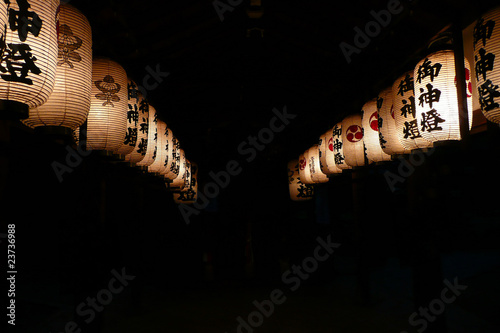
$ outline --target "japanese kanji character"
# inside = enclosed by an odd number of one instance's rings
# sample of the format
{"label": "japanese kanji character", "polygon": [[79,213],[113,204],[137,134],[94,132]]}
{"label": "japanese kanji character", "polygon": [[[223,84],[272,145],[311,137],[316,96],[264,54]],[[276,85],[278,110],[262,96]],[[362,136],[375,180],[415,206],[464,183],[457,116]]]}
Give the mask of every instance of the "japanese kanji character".
{"label": "japanese kanji character", "polygon": [[144,156],[146,153],[148,140],[144,138],[141,138],[141,142],[138,145],[137,153],[139,153]]}
{"label": "japanese kanji character", "polygon": [[500,97],[500,91],[498,90],[499,86],[497,85],[493,85],[492,81],[488,79],[487,81],[478,87],[479,101],[483,110],[486,111],[490,111],[496,108],[500,107],[499,103],[496,103],[495,100],[496,97]]}
{"label": "japanese kanji character", "polygon": [[136,104],[130,105],[132,104],[128,104],[129,111],[128,109],[127,114],[127,119],[129,123],[130,123],[134,122],[136,127],[139,120],[139,114],[137,110],[137,106]]}
{"label": "japanese kanji character", "polygon": [[416,111],[415,108],[415,98],[412,96],[410,96],[409,98],[408,96],[409,104],[407,100],[402,100],[403,106],[400,110],[401,112],[401,116],[404,116],[406,119],[410,114],[414,119]]}
{"label": "japanese kanji character", "polygon": [[404,96],[404,92],[405,93],[409,91],[413,92],[414,88],[414,82],[412,76],[411,76],[408,74],[406,74],[405,78],[399,83],[398,90],[398,95]]}
{"label": "japanese kanji character", "polygon": [[442,66],[440,63],[436,63],[432,65],[432,62],[427,58],[426,58],[423,63],[423,64],[419,66],[417,73],[417,77],[416,81],[421,84],[421,80],[424,79],[429,76],[431,81],[432,82],[433,82],[434,78],[438,76],[440,72],[440,70]]}
{"label": "japanese kanji character", "polygon": [[[43,21],[40,18],[35,12],[29,11],[31,7],[27,0],[17,0],[19,11],[12,8],[9,9],[9,23],[11,31],[18,31],[19,40],[23,42],[27,40],[28,33],[32,33],[37,38],[43,25]],[[10,6],[10,0],[4,0],[4,2]]]}
{"label": "japanese kanji character", "polygon": [[480,18],[482,19],[479,19],[473,31],[473,40],[474,48],[481,39],[483,43],[483,48],[486,44],[486,40],[491,38],[495,25],[495,21],[491,20],[490,20],[485,23],[484,22],[484,18]]}
{"label": "japanese kanji character", "polygon": [[415,119],[411,121],[405,121],[403,130],[404,138],[407,139],[407,138],[414,139],[421,137],[420,132],[418,128],[418,121]]}
{"label": "japanese kanji character", "polygon": [[427,89],[427,91],[425,94],[423,88],[420,88],[420,92],[422,93],[419,97],[419,106],[420,106],[424,107],[424,103],[426,103],[430,105],[428,106],[432,108],[433,101],[434,102],[439,102],[441,94],[441,91],[438,89],[433,89],[432,83],[431,85],[430,83],[426,85]]}
{"label": "japanese kanji character", "polygon": [[333,129],[333,135],[331,136],[336,137],[334,136],[340,137],[342,134],[342,128],[336,125],[335,126]]}
{"label": "japanese kanji character", "polygon": [[40,75],[41,71],[36,65],[37,58],[32,55],[30,46],[26,44],[12,44],[14,43],[5,44],[4,41],[0,41],[0,72],[5,74],[0,75],[5,81],[13,81],[31,85],[33,84],[32,80],[28,78],[30,72],[36,75]]}
{"label": "japanese kanji character", "polygon": [[440,123],[445,122],[445,120],[441,118],[440,114],[437,113],[437,110],[433,109],[432,110],[425,112],[422,113],[421,130],[421,131],[425,131],[426,130],[429,132],[438,130],[442,130],[442,127],[439,126]]}
{"label": "japanese kanji character", "polygon": [[340,165],[343,164],[345,163],[343,162],[345,159],[342,155],[341,153],[337,153],[334,155],[335,163],[336,164]]}
{"label": "japanese kanji character", "polygon": [[137,128],[127,128],[127,132],[125,136],[125,139],[124,144],[127,145],[131,146],[135,146],[137,141]]}
{"label": "japanese kanji character", "polygon": [[486,54],[486,49],[482,48],[478,51],[480,58],[479,60],[477,54],[475,57],[476,63],[475,67],[476,73],[476,77],[479,81],[479,76],[481,75],[483,76],[483,80],[486,80],[486,72],[488,71],[492,71],[494,67],[495,54],[491,53]]}

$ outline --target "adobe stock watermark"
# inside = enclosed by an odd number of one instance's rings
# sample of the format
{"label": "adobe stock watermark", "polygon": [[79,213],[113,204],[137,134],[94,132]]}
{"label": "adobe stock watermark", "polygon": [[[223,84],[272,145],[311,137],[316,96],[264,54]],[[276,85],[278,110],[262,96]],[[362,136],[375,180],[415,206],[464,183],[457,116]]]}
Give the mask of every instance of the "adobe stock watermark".
{"label": "adobe stock watermark", "polygon": [[[122,268],[120,273],[114,269],[110,271],[113,276],[109,281],[107,287],[98,291],[95,297],[87,297],[85,301],[77,305],[76,310],[76,314],[84,319],[84,322],[88,325],[96,318],[96,312],[99,313],[103,311],[105,306],[109,305],[112,301],[114,296],[122,292],[126,286],[128,286],[130,281],[134,280],[136,277],[131,275],[127,275],[124,268]],[[59,333],[81,333],[82,330],[75,321],[68,321],[65,325],[64,330]]]}
{"label": "adobe stock watermark", "polygon": [[[330,235],[328,235],[325,240],[320,237],[316,239],[318,244],[314,251],[312,256],[305,258],[300,265],[293,265],[291,269],[283,273],[282,278],[282,282],[288,286],[289,290],[293,292],[299,289],[302,282],[307,280],[318,268],[320,262],[326,261],[341,244],[333,243]],[[274,313],[276,305],[282,305],[287,299],[284,291],[278,288],[271,291],[267,300],[259,301],[255,300],[251,303],[255,306],[255,310],[249,313],[245,319],[239,315],[236,319],[238,325],[236,331],[238,333],[253,333],[255,329],[263,325],[265,318],[269,318]]]}
{"label": "adobe stock watermark", "polygon": [[[226,170],[222,170],[216,173],[212,171],[208,174],[212,181],[206,183],[202,191],[199,191],[197,200],[192,206],[182,203],[177,205],[187,225],[190,223],[190,216],[194,214],[198,215],[200,211],[208,206],[210,200],[218,196],[221,190],[228,187],[232,177],[239,175],[242,171],[241,163],[235,160],[231,160],[226,163]],[[273,107],[274,116],[269,120],[269,126],[261,129],[256,136],[250,136],[238,145],[237,150],[242,157],[246,157],[245,161],[249,163],[255,160],[259,152],[264,150],[268,144],[272,142],[276,133],[282,132],[286,127],[297,115],[289,113],[285,105],[282,112]]]}
{"label": "adobe stock watermark", "polygon": [[[53,170],[57,178],[60,183],[64,180],[63,177],[65,173],[70,173],[81,164],[84,158],[89,156],[93,151],[91,147],[87,145],[84,150],[85,141],[79,141],[76,150],[71,145],[67,145],[65,148],[67,152],[64,162],[54,161],[51,164]],[[157,64],[154,69],[149,65],[145,67],[146,74],[144,76],[142,80],[142,85],[137,84],[137,90],[142,94],[143,98],[147,98],[148,93],[158,88],[170,74],[169,72],[162,72],[160,68],[160,64]],[[87,137],[85,128],[80,128],[84,137]]]}
{"label": "adobe stock watermark", "polygon": [[382,29],[387,27],[390,23],[392,19],[392,15],[397,15],[403,12],[404,9],[399,0],[389,0],[387,4],[387,10],[383,9],[377,12],[373,10],[369,13],[375,20],[367,22],[363,30],[357,26],[353,29],[356,33],[353,40],[354,46],[345,42],[341,42],[339,46],[348,64],[350,64],[352,60],[351,58],[353,54],[357,54],[361,53],[361,50],[367,47],[371,43],[371,38],[375,38],[381,33]]}
{"label": "adobe stock watermark", "polygon": [[408,160],[404,157],[399,157],[398,159],[400,162],[397,169],[398,175],[392,172],[387,170],[384,172],[384,176],[389,187],[392,192],[396,192],[396,185],[399,183],[404,183],[408,177],[410,177],[415,171],[416,167],[420,166],[425,163],[426,157],[434,154],[435,148],[433,147],[426,150],[416,150],[411,152],[408,156]]}
{"label": "adobe stock watermark", "polygon": [[221,22],[223,22],[225,18],[224,17],[224,13],[230,11],[228,12],[232,12],[235,8],[235,7],[240,6],[243,2],[243,0],[225,0],[228,2],[224,2],[223,0],[214,0],[212,4],[215,10],[218,15]]}
{"label": "adobe stock watermark", "polygon": [[[443,282],[446,286],[441,292],[440,298],[436,298],[429,303],[428,307],[420,307],[417,312],[413,312],[409,317],[408,321],[411,326],[417,328],[417,332],[420,333],[424,332],[427,328],[429,322],[434,322],[438,316],[442,314],[445,310],[446,305],[448,305],[456,301],[457,297],[461,295],[461,292],[466,290],[469,286],[458,284],[458,278],[455,276],[453,284],[446,279]],[[402,331],[399,333],[409,333],[406,331]]]}

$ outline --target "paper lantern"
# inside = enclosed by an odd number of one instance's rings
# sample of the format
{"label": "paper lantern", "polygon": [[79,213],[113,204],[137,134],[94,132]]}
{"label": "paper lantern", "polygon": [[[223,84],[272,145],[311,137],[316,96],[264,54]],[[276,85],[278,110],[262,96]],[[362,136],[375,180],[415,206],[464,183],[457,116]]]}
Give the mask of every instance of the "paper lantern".
{"label": "paper lantern", "polygon": [[[329,149],[333,151],[333,157],[335,165],[341,170],[352,168],[345,163],[344,146],[342,136],[342,122],[338,122],[331,130],[331,138],[329,138],[327,144]],[[330,135],[327,136],[330,137]]]}
{"label": "paper lantern", "polygon": [[164,166],[165,154],[164,144],[166,140],[165,132],[167,127],[165,122],[158,119],[157,122],[157,134],[154,139],[155,143],[154,144],[156,148],[153,155],[154,162],[148,166],[148,172],[153,173],[160,173]]}
{"label": "paper lantern", "polygon": [[475,77],[477,85],[479,100],[483,114],[490,122],[500,123],[500,6],[483,15],[477,22],[473,31]]}
{"label": "paper lantern", "polygon": [[187,162],[185,153],[183,149],[179,149],[180,160],[179,163],[178,174],[176,178],[172,180],[167,182],[167,186],[170,190],[177,191],[181,190],[181,188],[183,188],[185,180],[186,170],[186,164]]}
{"label": "paper lantern", "polygon": [[2,36],[3,37],[6,31],[7,27],[8,26],[6,26],[8,22],[7,5],[4,1],[0,1],[0,36]]}
{"label": "paper lantern", "polygon": [[309,148],[309,153],[308,162],[311,178],[313,182],[318,183],[324,183],[329,181],[329,179],[321,170],[319,152],[319,146],[317,145],[312,146],[314,147]]}
{"label": "paper lantern", "polygon": [[134,81],[128,78],[127,88],[128,96],[127,119],[127,126],[126,133],[123,140],[121,147],[116,150],[116,154],[126,155],[131,153],[134,149],[136,145],[138,136],[139,112],[139,94],[138,87]]}
{"label": "paper lantern", "polygon": [[383,151],[388,155],[405,154],[411,152],[405,148],[398,137],[397,132],[395,118],[395,111],[393,103],[392,86],[391,86],[379,93],[377,101],[378,114],[379,138],[380,145]]}
{"label": "paper lantern", "polygon": [[432,146],[431,142],[424,139],[420,133],[420,127],[416,115],[416,111],[414,89],[414,72],[411,71],[404,74],[395,81],[392,87],[392,94],[396,129],[396,133],[401,143],[407,151],[419,148],[426,148]]}
{"label": "paper lantern", "polygon": [[364,144],[363,137],[364,137],[362,125],[362,119],[361,114],[355,114],[347,117],[343,119],[342,124],[342,134],[343,150],[345,158],[345,163],[352,167],[363,166],[365,165],[365,159]]}
{"label": "paper lantern", "polygon": [[48,100],[42,105],[29,110],[29,118],[23,122],[31,128],[42,126],[55,126],[68,128],[73,130],[82,125],[87,118],[90,107],[92,76],[92,32],[89,22],[81,12],[72,6],[67,4],[60,5],[58,33],[58,44],[57,65],[55,75],[55,83],[53,91]]}
{"label": "paper lantern", "polygon": [[304,153],[299,156],[299,173],[301,180],[304,184],[313,184],[315,183],[312,179],[310,172],[309,159],[309,149],[307,149]]}
{"label": "paper lantern", "polygon": [[[155,160],[156,152],[157,146],[156,148],[157,127],[158,122],[156,109],[151,105],[149,103],[148,110],[149,108],[148,132],[148,137],[145,145],[146,147],[146,151],[144,156],[142,160],[136,163],[137,166],[148,166],[152,164]],[[140,153],[144,153],[144,148],[142,148]]]}
{"label": "paper lantern", "polygon": [[[2,32],[6,23],[6,30],[3,36],[2,58],[0,64],[0,92],[1,108],[19,113],[22,118],[26,118],[28,114],[28,108],[35,108],[40,106],[48,100],[53,90],[55,83],[57,58],[58,52],[56,15],[60,2],[59,0],[11,0],[7,5],[8,21],[4,17],[0,19],[6,21],[2,25]],[[1,1],[0,12],[5,13],[5,1]]]}
{"label": "paper lantern", "polygon": [[87,122],[87,144],[93,150],[98,150],[115,151],[123,145],[123,140],[127,132],[127,117],[128,105],[127,76],[125,70],[117,63],[108,59],[100,58],[93,61],[92,85],[91,104]]}
{"label": "paper lantern", "polygon": [[[458,106],[455,69],[455,59],[453,51],[446,50],[433,53],[418,63],[414,71],[414,86],[417,124],[423,138],[432,142],[451,140],[461,140],[460,129],[460,118]],[[470,75],[466,75],[468,117],[470,130],[472,123],[472,92],[469,84],[470,80]],[[465,58],[465,71],[470,73],[470,67],[468,62]]]}
{"label": "paper lantern", "polygon": [[143,160],[146,154],[148,143],[149,112],[149,104],[146,99],[143,98],[142,94],[138,91],[138,116],[137,137],[135,146],[131,153],[125,156],[125,161],[132,163],[137,163]]}
{"label": "paper lantern", "polygon": [[184,192],[188,191],[191,185],[192,178],[191,167],[191,162],[187,160],[186,161],[185,166],[186,164],[184,179],[184,184],[179,191]]}
{"label": "paper lantern", "polygon": [[171,133],[172,137],[171,140],[171,147],[169,147],[170,155],[168,159],[165,164],[165,171],[164,175],[166,179],[175,180],[179,176],[181,159],[181,153],[180,144],[176,137]]}
{"label": "paper lantern", "polygon": [[198,193],[198,165],[195,163],[191,163],[191,171],[190,184],[189,188],[184,191],[177,192],[173,192],[173,196],[174,200],[177,204],[193,204],[196,202]]}
{"label": "paper lantern", "polygon": [[301,181],[299,173],[299,160],[293,160],[288,163],[288,173],[289,191],[291,200],[296,201],[304,201],[312,199],[314,192],[314,186],[305,184]]}
{"label": "paper lantern", "polygon": [[362,126],[364,135],[363,139],[366,150],[366,154],[368,159],[374,162],[378,162],[390,160],[391,156],[387,154],[382,150],[380,138],[379,125],[379,116],[377,108],[377,99],[372,99],[363,105],[361,114],[362,116]]}
{"label": "paper lantern", "polygon": [[325,175],[333,174],[337,174],[343,172],[335,163],[335,157],[333,141],[333,129],[331,129],[325,133],[320,137],[318,146],[319,148],[319,153],[321,170]]}

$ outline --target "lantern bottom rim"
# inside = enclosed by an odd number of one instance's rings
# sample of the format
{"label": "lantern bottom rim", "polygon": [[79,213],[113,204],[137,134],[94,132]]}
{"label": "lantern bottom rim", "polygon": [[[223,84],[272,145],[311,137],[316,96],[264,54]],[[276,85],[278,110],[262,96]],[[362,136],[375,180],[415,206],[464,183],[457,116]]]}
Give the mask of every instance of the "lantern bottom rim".
{"label": "lantern bottom rim", "polygon": [[27,119],[29,116],[29,106],[21,102],[8,100],[0,100],[0,119],[16,120]]}

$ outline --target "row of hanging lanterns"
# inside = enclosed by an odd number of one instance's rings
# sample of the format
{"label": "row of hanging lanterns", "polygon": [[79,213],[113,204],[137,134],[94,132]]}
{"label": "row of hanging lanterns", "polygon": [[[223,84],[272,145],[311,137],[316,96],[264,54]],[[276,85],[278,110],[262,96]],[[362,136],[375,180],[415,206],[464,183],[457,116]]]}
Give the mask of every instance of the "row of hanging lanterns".
{"label": "row of hanging lanterns", "polygon": [[[377,97],[365,103],[360,113],[349,115],[320,137],[319,143],[308,149],[300,155],[298,161],[291,161],[288,165],[290,198],[295,201],[310,200],[314,190],[306,187],[329,180],[327,176],[340,173],[344,170],[364,166],[371,163],[390,161],[395,155],[408,154],[413,150],[429,148],[438,142],[462,139],[460,128],[460,118],[456,82],[455,55],[452,50],[441,50],[430,54],[416,64],[414,70],[403,74],[389,87],[381,91]],[[487,13],[477,20],[474,30],[474,69],[480,105],[483,113],[489,121],[500,123],[500,44],[500,6]],[[472,72],[469,62],[465,59],[464,66],[468,116],[468,130],[472,128]]]}
{"label": "row of hanging lanterns", "polygon": [[[122,156],[128,162],[163,178],[168,189],[180,192],[189,192],[191,201],[197,188],[190,163],[176,138],[166,123],[158,119],[156,109],[143,97],[134,81],[128,77],[124,67],[109,58],[92,58],[92,31],[88,20],[79,10],[68,4],[60,4],[60,0],[13,0],[8,2],[0,1],[0,31],[2,51],[0,66],[0,117],[18,116],[24,124],[35,129],[57,129],[66,132],[77,131],[86,121],[86,146],[88,150],[103,151]],[[175,199],[181,203],[188,195]]]}

